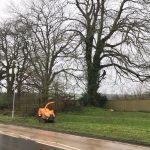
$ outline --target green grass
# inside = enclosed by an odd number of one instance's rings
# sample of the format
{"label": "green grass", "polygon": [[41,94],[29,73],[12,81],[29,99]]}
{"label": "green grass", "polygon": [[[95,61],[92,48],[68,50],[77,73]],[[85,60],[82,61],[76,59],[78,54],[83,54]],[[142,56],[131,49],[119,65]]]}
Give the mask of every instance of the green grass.
{"label": "green grass", "polygon": [[150,113],[136,112],[110,112],[103,110],[99,108],[91,107],[87,107],[82,110],[83,111],[75,112],[61,113],[57,114],[56,121],[54,124],[47,124],[49,123],[43,124],[39,123],[35,118],[31,117],[17,117],[13,120],[12,121],[11,116],[4,116],[0,115],[0,122],[14,124],[20,125],[29,126],[50,130],[64,132],[76,134],[89,136],[93,137],[110,139],[114,140],[123,141],[142,144],[150,145]]}

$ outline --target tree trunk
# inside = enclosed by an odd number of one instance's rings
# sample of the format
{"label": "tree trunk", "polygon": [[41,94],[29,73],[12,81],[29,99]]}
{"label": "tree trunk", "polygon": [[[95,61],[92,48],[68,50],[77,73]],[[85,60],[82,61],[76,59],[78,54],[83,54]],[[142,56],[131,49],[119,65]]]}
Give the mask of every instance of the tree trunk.
{"label": "tree trunk", "polygon": [[7,81],[6,79],[7,83],[7,100],[8,100],[10,104],[12,104],[13,94],[13,84],[12,79],[9,73],[9,69],[11,69],[7,67],[6,70],[6,77]]}
{"label": "tree trunk", "polygon": [[91,37],[91,38],[87,44],[86,47],[87,47],[86,51],[86,55],[87,71],[87,92],[88,96],[90,99],[90,104],[93,105],[98,106],[98,99],[96,98],[99,98],[98,93],[100,77],[100,55],[103,49],[103,43],[101,42],[99,42],[98,46],[97,44],[97,48],[94,55],[93,60],[92,62],[92,52],[93,48],[90,43],[92,43],[92,38],[94,37]]}
{"label": "tree trunk", "polygon": [[93,105],[97,106],[97,101],[96,96],[97,98],[97,93],[99,86],[99,70],[92,68],[94,69],[89,68],[91,69],[88,69],[88,75],[87,79],[88,77],[87,82],[88,80],[87,85],[87,92],[88,96],[90,99],[90,104]]}
{"label": "tree trunk", "polygon": [[12,104],[13,96],[13,86],[11,82],[9,80],[7,83],[7,100],[8,100],[10,104]]}
{"label": "tree trunk", "polygon": [[18,107],[20,110],[21,102],[21,92],[22,82],[19,82],[18,80],[17,91],[17,96],[16,94],[17,97],[16,98]]}
{"label": "tree trunk", "polygon": [[42,100],[41,100],[43,103],[47,101],[49,96],[48,92],[49,94],[49,86],[46,82],[43,86],[43,88],[41,94]]}

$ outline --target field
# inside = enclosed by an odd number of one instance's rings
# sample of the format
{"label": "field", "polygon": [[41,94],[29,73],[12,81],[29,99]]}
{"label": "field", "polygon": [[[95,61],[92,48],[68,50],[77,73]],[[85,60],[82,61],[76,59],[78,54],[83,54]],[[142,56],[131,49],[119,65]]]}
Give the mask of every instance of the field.
{"label": "field", "polygon": [[15,124],[20,125],[34,127],[43,129],[56,131],[68,133],[77,134],[85,136],[108,139],[127,142],[131,143],[135,143],[149,145],[150,147],[150,113],[138,112],[109,112],[109,111],[98,108],[92,107],[85,107],[82,111],[74,112],[62,113],[58,113],[56,119],[55,123],[48,123],[42,124],[44,123],[39,123],[35,117],[23,117],[15,116],[14,120],[11,119],[11,116],[1,115],[0,116],[0,122],[3,123]]}

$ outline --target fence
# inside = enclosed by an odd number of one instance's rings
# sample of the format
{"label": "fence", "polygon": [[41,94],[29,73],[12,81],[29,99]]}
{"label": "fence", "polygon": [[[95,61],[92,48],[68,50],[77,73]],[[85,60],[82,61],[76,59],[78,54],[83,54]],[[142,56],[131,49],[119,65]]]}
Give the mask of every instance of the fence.
{"label": "fence", "polygon": [[117,111],[137,111],[150,112],[150,100],[110,100],[107,102],[107,106],[105,107],[113,109]]}
{"label": "fence", "polygon": [[[81,108],[81,106],[78,101],[74,100],[61,100],[59,101],[55,101],[55,105],[52,106],[52,107],[56,112],[71,111],[76,110],[80,110]],[[44,107],[47,102],[46,101],[43,105],[39,105],[36,101],[37,100],[34,100],[30,101],[30,103],[28,103],[25,101],[20,104],[20,108],[17,109],[16,107],[16,111],[24,114],[25,115],[36,115],[39,107]]]}

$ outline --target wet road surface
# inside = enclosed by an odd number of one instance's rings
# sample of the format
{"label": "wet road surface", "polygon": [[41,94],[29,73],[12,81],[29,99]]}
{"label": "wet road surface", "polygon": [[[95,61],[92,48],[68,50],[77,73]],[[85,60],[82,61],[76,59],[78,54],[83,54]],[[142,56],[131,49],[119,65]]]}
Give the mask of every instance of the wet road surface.
{"label": "wet road surface", "polygon": [[0,150],[64,150],[62,149],[61,149],[53,147],[47,146],[42,144],[38,144],[38,143],[32,141],[19,138],[12,137],[4,135],[0,135]]}
{"label": "wet road surface", "polygon": [[[62,149],[67,150],[150,150],[150,147],[147,147],[129,144],[118,142],[113,142],[113,141],[97,139],[84,137],[67,134],[64,134],[55,132],[47,131],[31,128],[19,127],[21,126],[8,125],[0,124],[0,134],[18,138],[22,138],[26,140],[31,140],[35,142],[36,143],[48,146]],[[35,148],[33,148],[33,150],[38,150]],[[0,150],[4,150],[6,149],[1,149],[0,147]],[[25,150],[23,149],[17,149],[20,150]],[[1,143],[1,138],[0,140],[0,145]],[[27,147],[26,150],[29,150]],[[10,150],[14,150],[12,149],[7,149]],[[51,150],[50,147],[48,150],[50,149]],[[48,149],[43,149],[46,150]]]}

